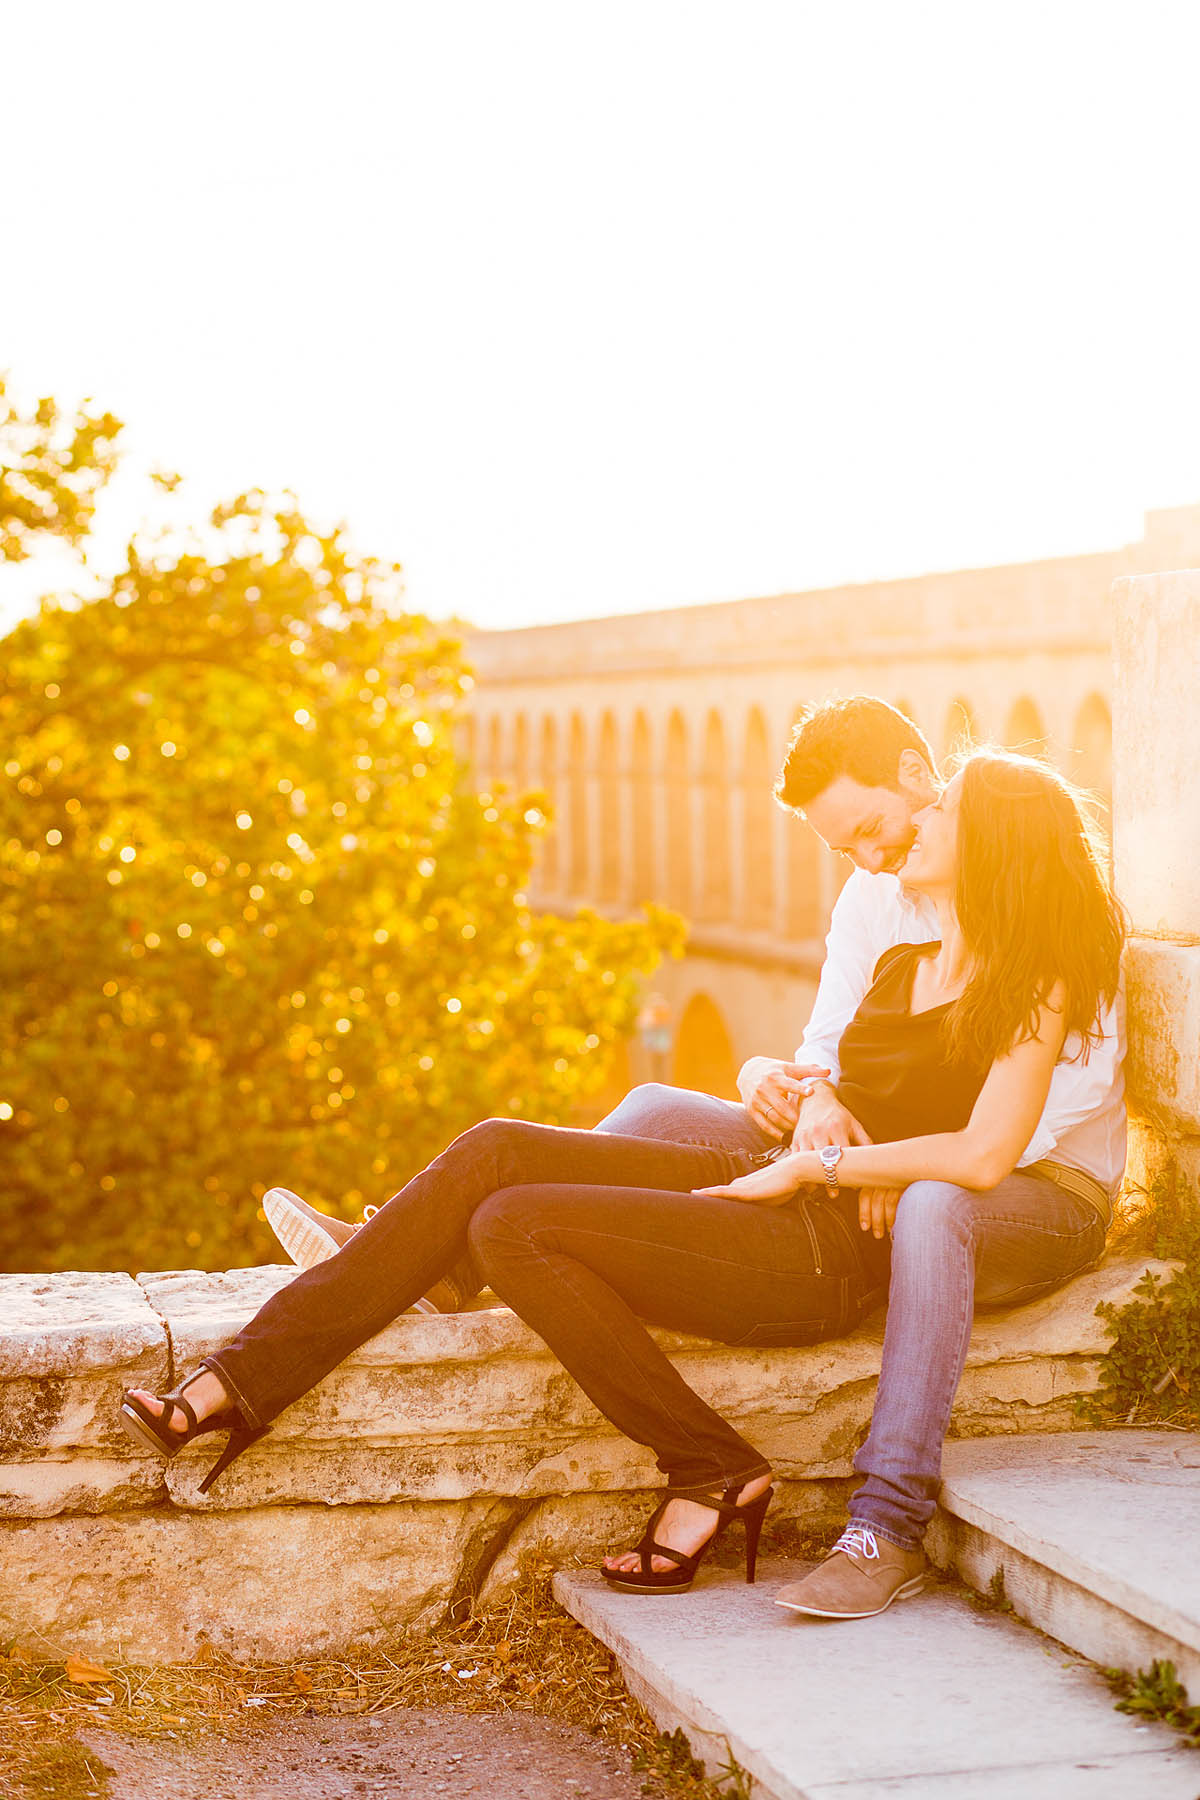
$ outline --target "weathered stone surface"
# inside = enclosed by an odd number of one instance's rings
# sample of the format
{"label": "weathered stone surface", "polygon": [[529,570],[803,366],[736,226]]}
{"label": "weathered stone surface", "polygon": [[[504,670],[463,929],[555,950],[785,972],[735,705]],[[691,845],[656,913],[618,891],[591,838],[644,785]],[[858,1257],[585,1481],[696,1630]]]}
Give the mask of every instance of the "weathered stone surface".
{"label": "weathered stone surface", "polygon": [[1200,817],[1200,758],[1196,757],[1195,710],[1200,684],[1200,569],[1116,581],[1114,588],[1116,673],[1113,724],[1114,782],[1114,853],[1117,887],[1138,933],[1200,940],[1200,861],[1194,853],[1196,824]]}
{"label": "weathered stone surface", "polygon": [[1127,948],[1127,973],[1129,1008],[1129,1083],[1132,1102],[1170,1132],[1200,1137],[1200,945],[1186,945],[1134,938]]}
{"label": "weathered stone surface", "polygon": [[1111,1694],[1096,1672],[1060,1654],[1048,1654],[1045,1641],[1007,1617],[982,1615],[950,1592],[933,1588],[865,1622],[838,1625],[787,1613],[772,1603],[781,1586],[806,1567],[771,1560],[748,1588],[737,1572],[704,1570],[691,1593],[673,1600],[612,1592],[596,1573],[560,1572],[554,1583],[559,1600],[618,1656],[627,1682],[664,1730],[681,1728],[713,1776],[733,1757],[753,1778],[759,1800],[1018,1800],[1123,1800],[1152,1795],[1167,1800],[1195,1800],[1196,1760],[1165,1726],[1139,1723],[1114,1711]]}
{"label": "weathered stone surface", "polygon": [[164,1367],[165,1333],[137,1282],[122,1273],[72,1272],[55,1274],[0,1274],[0,1380],[27,1377],[77,1376],[94,1369],[106,1372],[115,1367],[147,1366]]}
{"label": "weathered stone surface", "polygon": [[204,1640],[242,1657],[302,1656],[382,1640],[408,1622],[438,1617],[457,1582],[468,1547],[487,1522],[492,1505],[482,1500],[471,1503],[350,1508],[288,1507],[214,1516],[164,1511],[50,1519],[34,1523],[0,1522],[0,1636],[44,1655],[76,1653],[141,1661],[186,1661]]}
{"label": "weathered stone surface", "polygon": [[161,1386],[168,1367],[166,1332],[136,1283],[125,1274],[65,1273],[52,1275],[0,1274],[0,1516],[41,1517],[67,1510],[99,1510],[151,1500],[164,1494],[161,1473],[129,1458],[130,1444],[116,1421],[121,1392],[128,1385]]}
{"label": "weathered stone surface", "polygon": [[1101,1663],[1137,1670],[1156,1660],[1172,1660],[1188,1691],[1200,1694],[1200,1568],[1179,1548],[1192,1540],[1200,1513],[1200,1434],[1135,1429],[947,1445],[940,1510],[930,1541],[931,1553],[985,1591],[997,1571],[1003,1575],[1006,1593],[1021,1614],[1058,1639]]}
{"label": "weathered stone surface", "polygon": [[[405,1316],[387,1328],[280,1416],[268,1437],[244,1455],[205,1498],[197,1486],[217,1450],[208,1439],[169,1465],[166,1482],[177,1504],[218,1509],[318,1500],[336,1504],[465,1498],[482,1493],[526,1498],[647,1488],[659,1481],[650,1453],[610,1429],[534,1333],[503,1308],[446,1317]],[[802,1349],[737,1350],[666,1332],[656,1334],[686,1378],[770,1457],[784,1479],[823,1479],[849,1476],[852,1455],[868,1425],[880,1360],[883,1323],[881,1313],[845,1339]],[[1095,1363],[1107,1340],[1094,1310],[1099,1300],[1126,1301],[1147,1263],[1140,1259],[1107,1262],[1054,1295],[1012,1312],[979,1315],[950,1431],[957,1436],[1068,1429],[1074,1424],[1073,1396],[1096,1385]],[[142,1278],[167,1322],[182,1367],[214,1348],[252,1311],[252,1295],[268,1292],[279,1273],[259,1270]]]}
{"label": "weathered stone surface", "polygon": [[[221,1345],[292,1271],[263,1268],[215,1275],[184,1271],[139,1278],[150,1327],[143,1340],[111,1333],[112,1366],[85,1348],[83,1376],[72,1375],[67,1353],[43,1375],[4,1382],[11,1442],[0,1468],[0,1528],[8,1597],[0,1631],[41,1632],[108,1655],[124,1636],[129,1655],[189,1655],[201,1622],[248,1654],[326,1647],[371,1634],[381,1617],[393,1623],[483,1584],[491,1594],[511,1580],[522,1550],[544,1543],[556,1560],[585,1557],[636,1536],[661,1479],[648,1451],[623,1439],[598,1415],[533,1332],[502,1307],[443,1318],[407,1315],[393,1323],[281,1416],[274,1429],[201,1498],[196,1485],[220,1446],[210,1437],[167,1465],[129,1444],[115,1423],[121,1387],[134,1380],[161,1386],[168,1337],[175,1376]],[[657,1335],[686,1377],[774,1461],[779,1481],[778,1515],[817,1516],[841,1505],[873,1402],[882,1342],[882,1314],[842,1341],[796,1350],[736,1350],[663,1331]],[[1105,1332],[1093,1313],[1099,1299],[1126,1300],[1145,1263],[1112,1261],[1049,1298],[1011,1313],[980,1315],[951,1427],[956,1436],[1070,1429],[1074,1395],[1093,1386]],[[63,1293],[76,1315],[86,1305],[80,1277],[66,1278]],[[37,1295],[42,1326],[54,1326],[48,1292]],[[120,1289],[103,1276],[90,1304]],[[160,1602],[160,1573],[180,1595]]]}

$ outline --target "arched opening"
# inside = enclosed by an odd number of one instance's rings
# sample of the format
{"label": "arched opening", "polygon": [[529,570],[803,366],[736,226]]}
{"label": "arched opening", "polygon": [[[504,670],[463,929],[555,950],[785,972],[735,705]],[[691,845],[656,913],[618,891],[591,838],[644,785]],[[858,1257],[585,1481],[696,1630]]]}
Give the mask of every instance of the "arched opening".
{"label": "arched opening", "polygon": [[588,890],[588,831],[586,737],[584,722],[580,713],[573,712],[569,721],[566,778],[568,798],[568,891],[573,896],[585,895]]}
{"label": "arched opening", "polygon": [[606,710],[600,724],[597,765],[599,845],[598,899],[603,904],[615,904],[620,900],[621,834],[617,726],[613,713]]}
{"label": "arched opening", "polygon": [[1004,734],[1004,745],[1029,756],[1045,756],[1047,752],[1047,742],[1044,724],[1038,707],[1028,696],[1022,696],[1014,704],[1009,713]]}
{"label": "arched opening", "polygon": [[720,716],[715,709],[710,711],[706,722],[702,766],[702,837],[699,876],[700,894],[699,917],[712,922],[729,920],[731,912],[731,889],[730,796],[728,762],[725,734]]}
{"label": "arched opening", "polygon": [[538,868],[540,882],[549,893],[556,893],[561,879],[561,861],[557,814],[559,794],[558,741],[557,723],[552,715],[544,715],[541,724],[538,778],[539,784],[546,794],[548,807],[552,815],[550,825],[541,842]]}
{"label": "arched opening", "polygon": [[665,896],[667,905],[689,915],[692,907],[690,803],[687,730],[682,715],[674,709],[668,721],[666,738],[664,774],[666,794],[666,869]]}
{"label": "arched opening", "polygon": [[769,931],[774,923],[775,897],[774,843],[775,811],[773,788],[776,770],[770,750],[765,719],[760,708],[754,707],[747,718],[743,763],[743,830],[742,863],[744,891],[743,922],[752,931]]}
{"label": "arched opening", "polygon": [[1108,705],[1100,695],[1093,693],[1084,700],[1076,719],[1073,735],[1074,756],[1071,778],[1098,798],[1102,806],[1106,829],[1111,811],[1112,785],[1112,722]]}
{"label": "arched opening", "polygon": [[978,741],[978,730],[976,720],[970,704],[963,697],[957,697],[951,701],[944,724],[941,748],[942,761],[967,751]]}
{"label": "arched opening", "polygon": [[632,785],[632,900],[636,906],[656,899],[653,762],[650,725],[644,712],[639,709],[633,723],[630,778]]}
{"label": "arched opening", "polygon": [[721,1012],[707,994],[697,993],[688,1001],[677,1033],[672,1079],[674,1085],[733,1099],[737,1098],[736,1080],[738,1071],[731,1040]]}

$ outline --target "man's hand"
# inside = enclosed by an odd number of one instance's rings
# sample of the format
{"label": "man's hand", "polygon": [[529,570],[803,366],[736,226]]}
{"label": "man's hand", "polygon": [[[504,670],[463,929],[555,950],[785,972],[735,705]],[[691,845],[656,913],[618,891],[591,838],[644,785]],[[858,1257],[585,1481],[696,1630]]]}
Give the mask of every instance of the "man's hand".
{"label": "man's hand", "polygon": [[[779,1142],[795,1127],[810,1081],[829,1076],[829,1068],[773,1060],[765,1058],[752,1058],[742,1069],[738,1083],[747,1111],[764,1132]],[[842,1141],[823,1138],[822,1142]]]}
{"label": "man's hand", "polygon": [[854,1116],[839,1100],[833,1088],[826,1082],[820,1082],[801,1105],[792,1138],[792,1148],[796,1150],[818,1150],[828,1145],[869,1145],[872,1140]]}
{"label": "man's hand", "polygon": [[903,1190],[891,1188],[864,1189],[859,1190],[859,1216],[860,1228],[864,1231],[871,1231],[876,1239],[882,1239],[885,1234],[891,1231],[896,1216],[899,1199]]}

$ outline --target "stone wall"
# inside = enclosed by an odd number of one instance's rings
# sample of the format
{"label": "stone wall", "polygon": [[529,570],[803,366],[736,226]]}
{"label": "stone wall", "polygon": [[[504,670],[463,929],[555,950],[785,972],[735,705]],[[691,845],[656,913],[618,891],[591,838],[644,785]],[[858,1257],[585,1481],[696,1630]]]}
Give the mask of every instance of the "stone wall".
{"label": "stone wall", "polygon": [[1145,1179],[1172,1162],[1193,1183],[1200,1182],[1200,724],[1200,569],[1119,581],[1116,585],[1116,675],[1114,717],[1114,853],[1118,891],[1129,911],[1134,935],[1128,953],[1129,1089],[1135,1136],[1131,1173]]}
{"label": "stone wall", "polygon": [[[206,1640],[247,1657],[310,1654],[378,1640],[412,1622],[434,1622],[467,1595],[496,1596],[513,1576],[523,1551],[543,1543],[563,1563],[635,1537],[659,1480],[649,1453],[619,1437],[596,1412],[535,1335],[503,1307],[439,1317],[404,1315],[286,1412],[205,1497],[197,1489],[221,1442],[209,1436],[167,1466],[135,1449],[116,1422],[122,1390],[132,1384],[162,1389],[226,1339],[294,1270],[265,1268],[218,1273],[0,1275],[0,1634],[38,1653],[185,1660]],[[841,1506],[872,1406],[881,1348],[881,1315],[845,1340],[804,1349],[736,1350],[666,1332],[656,1334],[690,1381],[771,1458],[781,1480],[780,1513],[817,1518]],[[1071,1429],[1076,1395],[1094,1387],[1104,1339],[1095,1304],[1127,1299],[1144,1263],[1114,1261],[1041,1303],[979,1317],[951,1428],[957,1436]]]}

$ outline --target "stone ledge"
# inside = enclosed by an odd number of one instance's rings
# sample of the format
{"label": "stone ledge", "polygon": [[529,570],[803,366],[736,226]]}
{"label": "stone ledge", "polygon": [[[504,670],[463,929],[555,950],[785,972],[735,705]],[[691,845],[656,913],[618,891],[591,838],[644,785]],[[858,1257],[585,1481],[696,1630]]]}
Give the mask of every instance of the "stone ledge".
{"label": "stone ledge", "polygon": [[[504,1308],[437,1317],[404,1314],[282,1415],[268,1437],[244,1456],[206,1498],[197,1487],[216,1450],[208,1439],[166,1466],[136,1452],[115,1422],[121,1389],[135,1380],[156,1383],[217,1347],[293,1272],[272,1267],[213,1274],[187,1271],[143,1275],[136,1284],[121,1275],[0,1276],[0,1301],[17,1327],[0,1338],[0,1497],[0,1517],[39,1517],[70,1511],[97,1512],[166,1499],[184,1508],[217,1512],[266,1505],[463,1501],[481,1494],[519,1498],[642,1490],[659,1481],[650,1454],[612,1431],[530,1329]],[[870,1414],[880,1359],[882,1312],[845,1339],[806,1348],[739,1350],[665,1331],[655,1334],[689,1380],[774,1460],[781,1477],[795,1481],[845,1479]],[[1105,1339],[1096,1304],[1126,1301],[1146,1262],[1110,1260],[1058,1293],[1012,1312],[979,1316],[951,1426],[954,1437],[1072,1428],[1074,1396],[1093,1387]]]}
{"label": "stone ledge", "polygon": [[[512,1578],[519,1552],[544,1539],[556,1558],[586,1555],[630,1537],[660,1479],[649,1452],[614,1433],[531,1330],[502,1307],[451,1316],[403,1315],[288,1410],[205,1498],[197,1488],[218,1447],[210,1438],[167,1465],[135,1451],[115,1422],[121,1389],[134,1381],[158,1385],[225,1341],[294,1271],[261,1268],[214,1274],[0,1276],[0,1316],[16,1321],[9,1344],[0,1328],[0,1524],[9,1601],[0,1605],[0,1630],[108,1655],[186,1657],[209,1620],[242,1624],[241,1645],[264,1655],[370,1639],[466,1588],[497,1592]],[[842,1506],[873,1403],[884,1327],[882,1312],[845,1339],[802,1349],[740,1350],[666,1331],[655,1334],[688,1379],[772,1459],[779,1477],[777,1516],[823,1517]],[[1147,1265],[1165,1274],[1172,1265],[1113,1258],[1050,1297],[1011,1312],[980,1315],[950,1426],[954,1438],[1071,1431],[1075,1396],[1094,1388],[1106,1340],[1097,1302],[1125,1303]],[[161,1608],[159,1575],[186,1588],[192,1599]],[[386,1566],[388,1601],[379,1611]]]}

